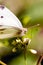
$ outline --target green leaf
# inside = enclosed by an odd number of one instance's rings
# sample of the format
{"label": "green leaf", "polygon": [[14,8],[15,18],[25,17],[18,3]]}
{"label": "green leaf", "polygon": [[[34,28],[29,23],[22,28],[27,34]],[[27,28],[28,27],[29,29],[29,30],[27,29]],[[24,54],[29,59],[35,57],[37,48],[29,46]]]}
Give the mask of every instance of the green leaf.
{"label": "green leaf", "polygon": [[13,58],[8,64],[9,65],[36,65],[38,60],[39,56],[33,54],[29,52],[27,52],[26,57],[25,59],[24,54],[25,53],[23,53],[18,56]]}

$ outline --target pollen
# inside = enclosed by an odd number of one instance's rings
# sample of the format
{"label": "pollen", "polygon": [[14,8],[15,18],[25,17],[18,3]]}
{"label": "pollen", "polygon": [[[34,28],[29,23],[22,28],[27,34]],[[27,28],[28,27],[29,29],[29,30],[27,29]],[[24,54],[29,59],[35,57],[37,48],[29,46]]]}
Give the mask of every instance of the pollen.
{"label": "pollen", "polygon": [[30,52],[34,54],[37,54],[37,51],[33,49],[30,49]]}

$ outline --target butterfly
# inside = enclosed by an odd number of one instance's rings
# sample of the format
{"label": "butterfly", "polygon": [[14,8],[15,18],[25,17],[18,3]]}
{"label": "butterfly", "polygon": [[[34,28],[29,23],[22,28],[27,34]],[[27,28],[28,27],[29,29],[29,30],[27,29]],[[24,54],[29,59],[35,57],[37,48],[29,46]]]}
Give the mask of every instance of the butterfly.
{"label": "butterfly", "polygon": [[17,17],[7,8],[3,5],[0,5],[0,39],[5,38],[10,38],[14,37],[23,36],[24,34],[27,30],[25,27],[24,29],[21,23]]}

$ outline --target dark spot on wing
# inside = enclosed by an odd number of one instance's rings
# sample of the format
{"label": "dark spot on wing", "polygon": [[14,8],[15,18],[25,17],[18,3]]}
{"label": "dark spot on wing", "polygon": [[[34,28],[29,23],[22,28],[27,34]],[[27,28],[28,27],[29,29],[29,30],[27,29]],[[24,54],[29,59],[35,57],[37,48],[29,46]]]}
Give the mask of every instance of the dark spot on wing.
{"label": "dark spot on wing", "polygon": [[3,16],[0,17],[3,18]]}
{"label": "dark spot on wing", "polygon": [[4,5],[0,5],[0,8],[3,10],[4,9]]}

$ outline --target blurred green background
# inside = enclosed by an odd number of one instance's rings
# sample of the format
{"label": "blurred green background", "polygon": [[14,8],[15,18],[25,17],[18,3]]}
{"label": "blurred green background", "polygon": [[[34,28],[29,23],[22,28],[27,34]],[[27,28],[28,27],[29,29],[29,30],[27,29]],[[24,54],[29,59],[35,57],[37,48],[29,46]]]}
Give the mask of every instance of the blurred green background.
{"label": "blurred green background", "polygon": [[6,6],[13,12],[17,15],[18,13],[26,8],[31,6],[35,3],[43,2],[43,0],[0,0],[0,4],[4,4]]}

